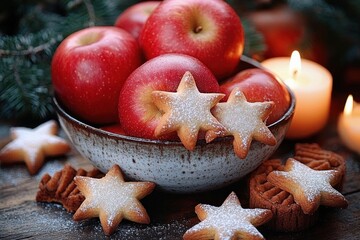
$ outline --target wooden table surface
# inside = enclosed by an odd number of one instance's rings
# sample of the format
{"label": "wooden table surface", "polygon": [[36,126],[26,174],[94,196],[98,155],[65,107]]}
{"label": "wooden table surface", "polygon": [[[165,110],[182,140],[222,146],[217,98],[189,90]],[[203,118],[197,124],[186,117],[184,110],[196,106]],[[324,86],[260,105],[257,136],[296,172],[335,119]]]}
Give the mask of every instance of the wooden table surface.
{"label": "wooden table surface", "polygon": [[[9,166],[0,166],[0,239],[102,239],[106,238],[100,225],[98,218],[77,222],[72,221],[72,214],[67,212],[61,205],[35,202],[35,197],[41,177],[46,173],[52,175],[63,168],[64,164],[68,163],[75,168],[83,167],[87,170],[92,168],[91,163],[79,155],[75,150],[66,156],[49,159],[37,175],[32,176],[28,173],[24,164],[20,164]],[[267,240],[268,239],[360,239],[360,157],[343,146],[336,132],[336,123],[337,117],[345,101],[345,96],[333,97],[331,115],[329,123],[325,129],[312,138],[301,140],[301,142],[318,143],[324,148],[335,152],[343,156],[346,160],[347,169],[346,176],[342,192],[349,202],[348,209],[321,208],[320,217],[315,226],[305,231],[294,233],[277,233],[264,228],[259,228]],[[185,231],[198,222],[194,209],[199,202],[219,206],[231,191],[235,191],[239,197],[243,207],[247,207],[246,179],[220,190],[201,194],[177,195],[155,191],[141,201],[147,210],[152,221],[148,226],[125,221],[121,222],[117,230],[109,239],[181,239]],[[295,142],[286,140],[281,145],[275,156],[284,158],[291,156]],[[8,137],[10,124],[1,123],[0,128],[0,148],[8,142]]]}

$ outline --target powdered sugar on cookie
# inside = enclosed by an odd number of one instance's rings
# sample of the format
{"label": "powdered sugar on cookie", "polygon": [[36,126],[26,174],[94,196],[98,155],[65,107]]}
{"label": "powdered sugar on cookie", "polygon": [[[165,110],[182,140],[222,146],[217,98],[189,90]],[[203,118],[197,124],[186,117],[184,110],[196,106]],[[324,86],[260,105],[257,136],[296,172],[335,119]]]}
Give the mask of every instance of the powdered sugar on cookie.
{"label": "powdered sugar on cookie", "polygon": [[73,218],[77,221],[94,217],[99,217],[103,229],[106,235],[112,234],[116,229],[123,218],[135,222],[148,224],[150,220],[146,210],[140,202],[139,200],[152,192],[155,186],[155,184],[151,182],[125,182],[120,169],[118,165],[114,165],[104,177],[100,179],[80,176],[75,177],[75,181],[81,193],[85,196],[85,200],[74,214]]}
{"label": "powdered sugar on cookie", "polygon": [[294,200],[300,205],[305,214],[312,214],[321,205],[344,208],[348,205],[347,201],[343,195],[332,187],[339,182],[340,178],[336,170],[326,170],[320,171],[314,170],[299,162],[291,158],[287,160],[284,171],[274,171],[270,173],[267,178],[270,183],[290,193],[294,196]]}
{"label": "powdered sugar on cookie", "polygon": [[10,136],[13,141],[6,145],[0,152],[0,162],[5,163],[25,162],[30,173],[33,174],[37,173],[42,166],[46,157],[61,155],[67,153],[71,148],[67,141],[57,136],[58,128],[57,123],[53,120],[44,123],[33,129],[22,127],[15,127],[10,129]]}
{"label": "powdered sugar on cookie", "polygon": [[206,135],[206,141],[210,142],[217,137],[232,135],[234,136],[234,150],[238,157],[242,159],[246,157],[252,141],[253,139],[269,145],[275,145],[276,141],[275,137],[267,127],[265,122],[272,110],[274,103],[272,102],[254,102],[256,103],[247,102],[246,98],[242,92],[235,87],[231,93],[226,103],[218,103],[212,110],[213,114],[226,129],[226,133],[209,130]]}
{"label": "powdered sugar on cookie", "polygon": [[184,237],[185,240],[194,239],[235,239],[239,238],[254,239],[263,239],[262,234],[255,227],[261,225],[271,219],[272,215],[271,211],[266,209],[246,209],[242,208],[238,198],[233,191],[226,199],[223,204],[219,207],[204,204],[200,204],[195,207],[195,211],[201,221],[201,222],[185,232]]}
{"label": "powdered sugar on cookie", "polygon": [[158,136],[176,131],[181,141],[188,150],[193,150],[196,144],[198,138],[198,134],[200,130],[206,131],[211,130],[215,132],[223,132],[225,129],[212,114],[209,110],[213,107],[224,97],[224,94],[208,93],[200,93],[197,88],[194,78],[190,72],[186,72],[181,80],[176,93],[172,92],[156,91],[152,93],[153,102],[160,110],[164,112],[159,124],[155,130],[155,135]]}

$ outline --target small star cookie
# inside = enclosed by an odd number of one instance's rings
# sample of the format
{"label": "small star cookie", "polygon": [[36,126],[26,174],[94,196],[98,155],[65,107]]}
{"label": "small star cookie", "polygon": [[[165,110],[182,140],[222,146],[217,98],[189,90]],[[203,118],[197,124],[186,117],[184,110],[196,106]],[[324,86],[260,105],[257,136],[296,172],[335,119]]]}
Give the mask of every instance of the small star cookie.
{"label": "small star cookie", "polygon": [[14,127],[10,129],[10,136],[12,141],[5,146],[0,152],[0,163],[6,163],[25,162],[30,173],[31,174],[36,174],[43,164],[45,157],[61,155],[69,152],[71,148],[67,141],[57,136],[58,128],[57,124],[54,120],[50,120],[33,129],[22,127]]}
{"label": "small star cookie", "polygon": [[256,228],[256,227],[266,222],[272,218],[272,214],[271,210],[258,208],[254,209],[246,209],[242,208],[238,198],[234,192],[231,192],[222,205],[219,207],[203,204],[198,204],[195,208],[196,213],[201,222],[186,231],[183,237],[185,240],[198,239],[253,239],[264,239],[261,233]]}
{"label": "small star cookie", "polygon": [[152,96],[154,104],[164,113],[160,120],[159,124],[155,130],[155,136],[159,136],[165,134],[176,131],[182,143],[189,151],[194,149],[198,138],[198,134],[200,130],[206,131],[211,130],[215,132],[221,132],[225,130],[224,128],[212,114],[210,110],[213,107],[224,97],[224,94],[210,93],[201,93],[199,92],[194,79],[190,72],[186,72],[183,76],[176,92],[153,91]]}
{"label": "small star cookie", "polygon": [[106,235],[111,235],[123,219],[126,219],[134,222],[148,224],[150,220],[146,210],[140,202],[139,200],[143,198],[152,192],[155,186],[155,183],[149,182],[125,182],[119,166],[115,164],[103,178],[99,179],[89,177],[79,176],[75,177],[75,182],[81,193],[85,196],[85,200],[76,211],[73,217],[75,221],[96,217],[100,218],[101,225]]}
{"label": "small star cookie", "polygon": [[344,208],[349,204],[342,194],[332,187],[340,181],[341,177],[336,170],[314,170],[307,166],[291,158],[289,158],[286,163],[283,171],[272,171],[267,177],[268,181],[277,187],[290,193],[294,196],[294,201],[300,205],[305,214],[312,214],[318,209],[319,205]]}
{"label": "small star cookie", "polygon": [[253,138],[254,139],[265,144],[272,145],[276,145],[276,140],[274,136],[266,126],[265,122],[272,110],[274,103],[272,102],[254,102],[256,103],[247,102],[246,98],[242,92],[236,88],[231,92],[227,102],[217,104],[212,110],[213,114],[226,129],[226,132],[213,131],[211,130],[206,133],[206,141],[210,142],[218,137],[233,135],[234,139],[233,144],[234,150],[238,157],[242,159],[246,157]]}

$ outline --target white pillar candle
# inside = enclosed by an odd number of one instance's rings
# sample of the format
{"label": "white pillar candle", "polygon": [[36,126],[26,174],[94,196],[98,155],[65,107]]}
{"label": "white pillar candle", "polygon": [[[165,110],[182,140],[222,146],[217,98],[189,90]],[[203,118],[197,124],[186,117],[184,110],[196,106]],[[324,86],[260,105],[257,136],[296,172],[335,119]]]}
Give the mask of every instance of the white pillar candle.
{"label": "white pillar candle", "polygon": [[300,54],[296,51],[294,51],[291,58],[285,57],[280,57],[268,59],[262,62],[263,66],[281,78],[290,88],[294,92],[296,100],[295,112],[290,127],[285,137],[295,139],[309,137],[318,132],[325,126],[328,120],[331,102],[332,82],[332,77],[329,71],[320,65],[312,61],[300,58]]}
{"label": "white pillar candle", "polygon": [[338,122],[338,132],[341,139],[344,144],[350,149],[360,154],[360,103],[356,103],[353,99],[352,95],[349,95],[346,102],[343,113],[341,113]]}

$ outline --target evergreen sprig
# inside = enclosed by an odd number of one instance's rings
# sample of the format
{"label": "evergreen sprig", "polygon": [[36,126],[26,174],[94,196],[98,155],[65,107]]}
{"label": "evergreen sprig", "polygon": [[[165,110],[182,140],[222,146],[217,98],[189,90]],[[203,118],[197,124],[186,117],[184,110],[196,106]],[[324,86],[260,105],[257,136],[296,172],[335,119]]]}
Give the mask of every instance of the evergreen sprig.
{"label": "evergreen sprig", "polygon": [[246,18],[241,19],[244,31],[244,40],[245,38],[244,44],[245,42],[244,50],[243,54],[247,56],[256,58],[256,54],[263,53],[266,49],[266,47],[264,43],[264,38]]}
{"label": "evergreen sprig", "polygon": [[337,69],[341,66],[345,66],[353,62],[359,62],[360,58],[360,1],[353,1],[349,0],[345,1],[325,0],[300,1],[296,0],[287,0],[290,7],[296,11],[301,12],[307,19],[311,25],[313,31],[320,31],[330,59],[329,66],[333,69]]}
{"label": "evergreen sprig", "polygon": [[51,90],[49,64],[52,54],[58,44],[62,40],[62,36],[53,32],[52,30],[46,29],[34,34],[18,35],[14,37],[8,36],[3,36],[0,41],[0,106],[0,117],[3,119],[17,119],[30,118],[34,120],[48,117],[53,111],[51,100]]}

